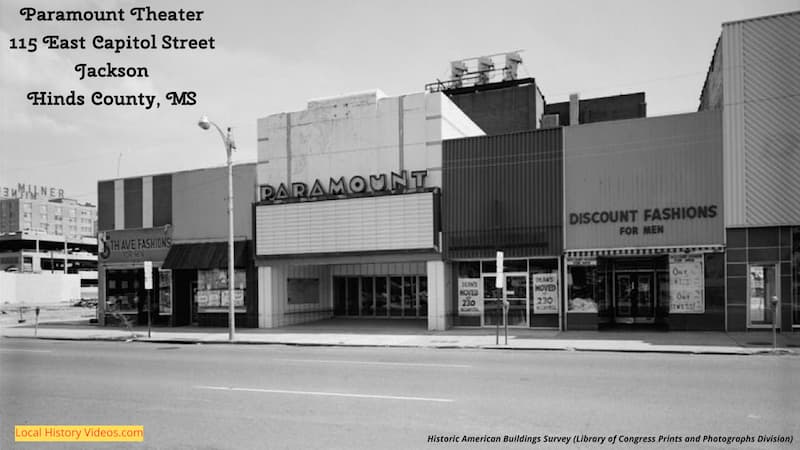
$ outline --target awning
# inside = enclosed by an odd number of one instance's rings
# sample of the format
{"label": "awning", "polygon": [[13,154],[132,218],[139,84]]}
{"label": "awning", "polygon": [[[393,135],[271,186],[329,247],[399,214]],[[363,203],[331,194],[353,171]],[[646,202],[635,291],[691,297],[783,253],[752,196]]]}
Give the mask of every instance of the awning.
{"label": "awning", "polygon": [[[207,243],[177,244],[172,245],[161,268],[168,269],[219,269],[228,267],[228,242],[209,242]],[[250,250],[250,241],[239,241],[234,243],[234,268],[246,268],[251,257]]]}
{"label": "awning", "polygon": [[598,257],[649,256],[672,254],[703,253],[724,251],[724,245],[700,245],[696,246],[679,246],[657,247],[640,247],[624,248],[602,249],[581,249],[565,250],[565,256],[569,258]]}

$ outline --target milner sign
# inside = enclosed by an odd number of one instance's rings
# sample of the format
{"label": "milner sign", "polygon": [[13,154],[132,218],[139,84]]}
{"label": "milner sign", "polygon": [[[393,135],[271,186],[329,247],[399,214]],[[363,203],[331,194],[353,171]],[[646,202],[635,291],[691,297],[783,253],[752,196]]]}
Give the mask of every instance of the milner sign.
{"label": "milner sign", "polygon": [[33,200],[41,198],[64,198],[64,189],[43,185],[34,185],[22,183],[17,183],[17,186],[0,186],[0,197],[9,198],[14,198],[29,199]]}
{"label": "milner sign", "polygon": [[277,188],[267,184],[259,186],[259,197],[261,201],[285,200],[291,198],[312,198],[330,195],[339,195],[358,194],[370,192],[400,192],[423,188],[427,174],[427,170],[407,171],[401,169],[400,173],[381,174],[364,176],[356,175],[348,179],[344,177],[332,178],[326,183],[317,178],[309,189],[308,184],[301,182],[292,183],[288,186],[282,182]]}

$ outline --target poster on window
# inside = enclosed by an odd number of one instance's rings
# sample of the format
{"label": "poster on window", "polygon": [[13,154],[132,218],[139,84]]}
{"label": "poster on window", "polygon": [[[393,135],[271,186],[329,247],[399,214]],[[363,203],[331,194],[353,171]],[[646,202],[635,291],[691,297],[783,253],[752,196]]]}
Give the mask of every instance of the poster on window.
{"label": "poster on window", "polygon": [[703,255],[671,255],[669,268],[670,284],[670,314],[704,314],[704,272]]}
{"label": "poster on window", "polygon": [[538,274],[532,274],[533,294],[533,310],[534,314],[556,314],[559,312],[558,277],[558,273],[540,273]]}
{"label": "poster on window", "polygon": [[[234,290],[234,309],[238,312],[245,312],[244,303],[244,290]],[[220,306],[226,313],[229,308],[229,290],[220,291]]]}
{"label": "poster on window", "polygon": [[171,279],[171,270],[163,270],[159,270],[159,315],[171,315],[172,313]]}
{"label": "poster on window", "polygon": [[483,298],[481,292],[481,282],[480,278],[458,278],[458,312],[459,316],[481,316],[483,313]]}

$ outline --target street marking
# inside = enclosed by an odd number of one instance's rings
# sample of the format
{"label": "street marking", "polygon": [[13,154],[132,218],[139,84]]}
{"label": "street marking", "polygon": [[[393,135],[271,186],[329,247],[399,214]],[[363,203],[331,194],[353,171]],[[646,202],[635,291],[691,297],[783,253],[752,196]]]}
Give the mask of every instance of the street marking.
{"label": "street marking", "polygon": [[295,359],[275,358],[274,361],[299,362],[324,363],[334,363],[353,364],[374,365],[399,366],[430,367],[459,368],[471,368],[471,365],[451,364],[421,363],[382,362],[366,361],[340,360],[327,360],[305,359]]}
{"label": "street marking", "polygon": [[417,401],[440,402],[455,402],[451,399],[416,397],[362,394],[327,392],[303,391],[277,390],[273,389],[241,388],[218,386],[194,386],[198,389],[230,391],[269,393],[286,394],[324,396],[377,399]]}
{"label": "street marking", "polygon": [[18,349],[4,348],[0,348],[0,352],[20,352],[41,353],[50,353],[53,351],[51,350],[46,350],[24,349]]}

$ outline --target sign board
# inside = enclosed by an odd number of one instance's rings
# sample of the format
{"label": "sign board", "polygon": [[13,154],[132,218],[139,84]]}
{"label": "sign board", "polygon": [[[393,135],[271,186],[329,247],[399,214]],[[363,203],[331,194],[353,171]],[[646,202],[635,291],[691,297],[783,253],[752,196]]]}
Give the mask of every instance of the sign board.
{"label": "sign board", "polygon": [[576,257],[578,256],[567,256],[565,260],[567,266],[597,266],[597,256]]}
{"label": "sign board", "polygon": [[152,261],[144,261],[144,275],[145,289],[150,291],[153,287],[152,270]]}
{"label": "sign board", "polygon": [[557,314],[559,311],[559,300],[558,273],[539,273],[531,275],[533,287],[533,310],[534,314]]}
{"label": "sign board", "polygon": [[503,276],[504,262],[504,251],[497,251],[496,256],[496,267],[497,275],[495,279],[495,288],[505,288],[505,277]]}
{"label": "sign board", "polygon": [[670,286],[670,314],[704,314],[704,267],[702,254],[696,255],[670,255]]}
{"label": "sign board", "polygon": [[154,228],[119,230],[110,230],[98,234],[98,259],[100,263],[156,261],[163,261],[172,245],[172,228],[168,226]]}
{"label": "sign board", "polygon": [[482,286],[480,278],[458,278],[458,316],[481,316],[483,313],[483,298],[481,290]]}

